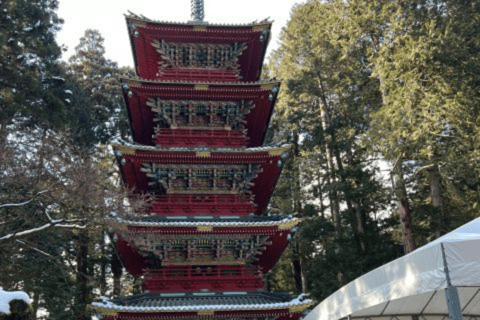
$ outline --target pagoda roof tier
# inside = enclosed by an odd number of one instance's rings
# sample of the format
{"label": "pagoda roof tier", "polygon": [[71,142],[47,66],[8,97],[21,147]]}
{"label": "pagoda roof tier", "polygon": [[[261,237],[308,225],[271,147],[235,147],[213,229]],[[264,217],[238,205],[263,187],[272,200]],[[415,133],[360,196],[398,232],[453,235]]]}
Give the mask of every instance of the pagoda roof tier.
{"label": "pagoda roof tier", "polygon": [[270,36],[271,22],[264,22],[246,25],[224,25],[162,22],[151,20],[141,17],[131,15],[126,17],[137,75],[146,79],[185,80],[200,81],[204,80],[219,81],[255,81],[259,79],[263,62]]}
{"label": "pagoda roof tier", "polygon": [[312,305],[313,301],[302,295],[295,298],[285,293],[253,292],[196,292],[192,293],[145,293],[124,298],[110,299],[103,297],[89,305],[94,312],[105,315],[107,319],[120,319],[173,318],[177,319],[202,317],[221,318],[251,318],[274,317],[278,320],[290,315],[289,319],[298,319],[304,310]]}
{"label": "pagoda roof tier", "polygon": [[187,25],[192,26],[205,26],[225,28],[240,28],[244,27],[247,28],[251,28],[257,26],[271,25],[274,21],[269,20],[269,18],[259,21],[254,21],[247,23],[210,23],[206,21],[190,21],[186,22],[176,21],[170,21],[151,19],[142,15],[138,15],[130,11],[128,15],[124,14],[126,18],[144,22],[165,25],[174,25],[183,26]]}
{"label": "pagoda roof tier", "polygon": [[153,216],[143,217],[133,220],[122,219],[117,217],[106,220],[108,224],[116,224],[127,225],[130,227],[155,227],[153,228],[166,227],[178,228],[187,227],[193,227],[200,230],[205,228],[209,229],[218,227],[225,228],[261,227],[270,227],[275,226],[281,229],[288,229],[300,223],[302,219],[288,217],[280,215],[273,215],[271,216],[252,216],[248,217],[228,216],[213,217],[209,216],[175,216],[171,217],[159,216]]}
{"label": "pagoda roof tier", "polygon": [[117,248],[124,261],[124,265],[131,274],[136,275],[143,274],[143,270],[161,268],[167,266],[244,265],[251,264],[261,268],[264,273],[268,272],[279,259],[292,236],[296,231],[295,227],[301,220],[296,218],[287,218],[277,221],[276,217],[268,221],[255,222],[242,218],[235,222],[177,222],[127,221],[119,218],[109,219],[106,223],[112,227],[118,234]]}
{"label": "pagoda roof tier", "polygon": [[245,147],[256,147],[262,145],[279,89],[280,82],[274,81],[246,83],[203,83],[181,82],[162,82],[126,79],[122,79],[122,85],[134,141],[146,145],[173,146]]}
{"label": "pagoda roof tier", "polygon": [[285,159],[288,155],[289,146],[277,147],[261,147],[244,149],[234,148],[211,149],[207,148],[165,148],[141,146],[114,145],[115,154],[119,160],[123,179],[127,186],[139,192],[149,192],[161,195],[183,194],[211,195],[218,194],[252,195],[257,206],[254,213],[258,215],[264,212],[274,188]]}

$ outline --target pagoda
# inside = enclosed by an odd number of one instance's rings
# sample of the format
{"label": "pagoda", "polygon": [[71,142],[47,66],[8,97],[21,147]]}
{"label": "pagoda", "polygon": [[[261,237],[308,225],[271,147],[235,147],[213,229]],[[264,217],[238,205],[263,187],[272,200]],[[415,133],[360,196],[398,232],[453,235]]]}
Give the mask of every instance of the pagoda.
{"label": "pagoda", "polygon": [[103,298],[92,303],[90,307],[100,319],[262,319],[297,320],[313,302],[302,295],[295,297],[289,294],[266,291],[265,276],[276,263],[293,236],[300,220],[291,216],[267,214],[267,206],[282,168],[288,156],[289,146],[262,146],[280,86],[279,81],[259,80],[271,28],[270,21],[240,25],[216,25],[203,22],[203,0],[192,0],[192,21],[185,23],[158,22],[131,14],[126,18],[137,74],[136,79],[122,79],[122,86],[133,137],[135,144],[117,144],[113,146],[124,183],[136,192],[151,194],[153,199],[148,211],[125,217],[111,217],[106,222],[115,231],[116,247],[125,267],[132,275],[143,279],[143,293],[129,297]]}

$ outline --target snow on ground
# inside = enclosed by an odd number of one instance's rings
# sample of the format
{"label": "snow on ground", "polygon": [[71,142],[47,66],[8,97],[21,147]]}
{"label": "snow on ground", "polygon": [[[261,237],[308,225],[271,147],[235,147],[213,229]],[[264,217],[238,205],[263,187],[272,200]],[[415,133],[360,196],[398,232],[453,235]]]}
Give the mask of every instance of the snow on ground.
{"label": "snow on ground", "polygon": [[2,313],[6,314],[10,314],[10,304],[9,306],[10,301],[15,300],[22,300],[29,304],[31,303],[31,301],[29,297],[25,292],[19,291],[9,292],[5,291],[0,288],[0,314]]}

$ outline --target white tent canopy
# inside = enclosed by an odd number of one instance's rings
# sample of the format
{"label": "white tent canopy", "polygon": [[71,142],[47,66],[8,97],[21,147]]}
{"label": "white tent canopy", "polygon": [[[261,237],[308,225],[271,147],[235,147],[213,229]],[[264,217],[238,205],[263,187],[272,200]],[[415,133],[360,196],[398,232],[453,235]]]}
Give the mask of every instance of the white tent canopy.
{"label": "white tent canopy", "polygon": [[[447,286],[447,275],[444,269],[444,256],[446,261],[452,286],[457,288],[462,312],[465,319],[471,316],[480,318],[480,217],[426,245],[405,256],[380,267],[356,279],[333,294],[319,304],[313,311],[309,313],[305,320],[336,320],[346,318],[372,320],[410,320],[414,319],[433,320],[448,319],[448,311],[444,290]],[[441,254],[443,245],[445,255]]]}

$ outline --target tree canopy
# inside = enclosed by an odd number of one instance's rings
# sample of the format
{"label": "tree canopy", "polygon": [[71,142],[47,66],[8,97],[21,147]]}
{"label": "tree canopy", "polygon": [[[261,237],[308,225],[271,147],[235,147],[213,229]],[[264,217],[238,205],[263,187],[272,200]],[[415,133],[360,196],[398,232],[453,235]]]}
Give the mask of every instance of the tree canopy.
{"label": "tree canopy", "polygon": [[297,279],[297,288],[311,292],[319,300],[360,275],[446,232],[478,215],[478,167],[479,128],[478,80],[479,3],[467,1],[328,1],[310,0],[293,8],[291,18],[281,35],[281,46],[270,58],[266,75],[283,79],[283,86],[270,134],[272,141],[285,139],[295,144],[293,160],[286,167],[271,204],[273,210],[303,214],[309,222],[300,230],[293,248],[292,270],[305,279],[302,287]]}

